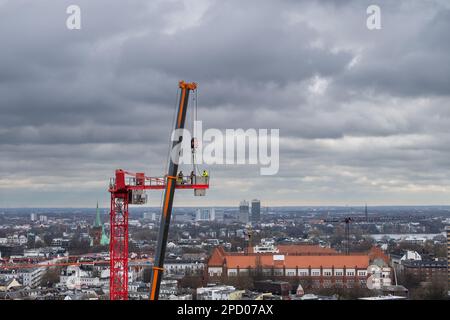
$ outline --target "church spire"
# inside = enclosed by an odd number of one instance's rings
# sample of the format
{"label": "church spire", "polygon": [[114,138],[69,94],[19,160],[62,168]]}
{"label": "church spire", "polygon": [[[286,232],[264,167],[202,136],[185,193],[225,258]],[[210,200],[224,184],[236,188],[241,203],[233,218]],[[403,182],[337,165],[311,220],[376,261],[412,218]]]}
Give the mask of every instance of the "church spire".
{"label": "church spire", "polygon": [[102,225],[100,217],[99,206],[98,207],[98,202],[97,200],[96,214],[96,218],[94,223],[94,227],[101,227]]}

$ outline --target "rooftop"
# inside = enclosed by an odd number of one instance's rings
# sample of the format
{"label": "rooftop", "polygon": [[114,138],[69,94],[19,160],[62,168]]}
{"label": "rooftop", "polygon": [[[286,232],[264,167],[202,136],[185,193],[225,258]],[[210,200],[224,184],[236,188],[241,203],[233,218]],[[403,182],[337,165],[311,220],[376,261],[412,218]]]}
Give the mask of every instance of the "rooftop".
{"label": "rooftop", "polygon": [[436,261],[412,260],[404,260],[402,264],[403,266],[411,268],[447,268],[447,266],[448,262],[446,260]]}
{"label": "rooftop", "polygon": [[321,268],[319,267],[328,268],[345,268],[343,267],[351,268],[355,267],[362,268],[367,268],[369,265],[369,257],[366,255],[322,255],[314,256],[310,255],[306,256],[294,256],[286,255],[282,260],[280,255],[263,255],[258,258],[257,256],[230,256],[226,257],[226,263],[228,268],[248,268],[246,267],[255,268],[258,264],[262,267],[277,267],[294,268],[298,267],[307,268],[309,267],[314,268]]}
{"label": "rooftop", "polygon": [[[304,246],[302,247],[309,247],[306,255],[297,254],[293,255],[285,254],[260,253],[260,254],[249,253],[249,254],[225,252],[222,247],[215,248],[208,262],[208,266],[217,266],[221,267],[225,264],[229,268],[254,268],[258,265],[262,267],[277,267],[294,268],[298,267],[305,268],[311,267],[312,268],[342,268],[346,267],[351,268],[355,267],[362,268],[367,268],[369,265],[370,255],[366,254],[343,255],[339,254],[322,254],[318,253],[314,254],[312,252],[317,249],[317,252],[324,252],[320,246]],[[286,251],[295,252],[301,252],[295,249],[289,250],[282,248]],[[298,248],[303,246],[294,246]]]}

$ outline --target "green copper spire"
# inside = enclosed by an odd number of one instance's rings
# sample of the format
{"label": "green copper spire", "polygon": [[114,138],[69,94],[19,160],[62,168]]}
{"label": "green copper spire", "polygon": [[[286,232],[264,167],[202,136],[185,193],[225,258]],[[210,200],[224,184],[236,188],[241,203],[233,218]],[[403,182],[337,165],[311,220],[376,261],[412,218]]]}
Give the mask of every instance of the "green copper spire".
{"label": "green copper spire", "polygon": [[99,209],[98,202],[97,200],[96,215],[96,219],[94,223],[94,227],[100,227],[102,226],[101,222]]}
{"label": "green copper spire", "polygon": [[102,227],[102,234],[100,244],[103,245],[109,245],[110,241],[109,237],[106,235],[105,230],[103,225]]}

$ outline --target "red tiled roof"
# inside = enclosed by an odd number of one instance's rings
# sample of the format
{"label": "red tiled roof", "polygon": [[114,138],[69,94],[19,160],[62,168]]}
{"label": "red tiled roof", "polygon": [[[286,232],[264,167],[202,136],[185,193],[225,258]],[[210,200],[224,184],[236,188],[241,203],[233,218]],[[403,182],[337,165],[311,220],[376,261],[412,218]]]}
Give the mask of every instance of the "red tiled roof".
{"label": "red tiled roof", "polygon": [[[252,253],[247,254],[235,252],[225,252],[223,247],[216,247],[213,251],[211,256],[208,261],[208,266],[213,267],[222,267],[225,263],[228,268],[235,268],[238,266],[241,268],[255,268],[258,262],[261,266],[272,267],[270,266],[292,268],[308,268],[309,266],[312,268],[330,268],[333,266],[336,268],[350,267],[367,268],[371,255],[354,254],[350,255],[341,255],[336,250],[313,245],[279,245],[279,254],[267,253],[262,253],[258,254]],[[273,260],[273,255],[284,255],[284,260],[278,261]]]}
{"label": "red tiled roof", "polygon": [[331,248],[326,248],[315,245],[278,245],[277,247],[280,253],[287,254],[307,254],[311,255],[318,254],[337,254],[339,253],[335,250]]}
{"label": "red tiled roof", "polygon": [[382,249],[376,246],[374,246],[369,250],[368,254],[371,262],[377,259],[381,259],[387,264],[389,264],[389,257],[384,253]]}
{"label": "red tiled roof", "polygon": [[224,259],[226,254],[223,248],[224,247],[216,247],[213,251],[211,256],[208,261],[208,266],[222,266],[224,262]]}
{"label": "red tiled roof", "polygon": [[[367,268],[369,265],[369,257],[366,255],[316,255],[318,256],[310,255],[284,255],[284,261],[273,261],[273,255],[260,255],[260,263],[262,267],[270,267],[274,266],[279,267],[285,266],[287,268],[309,268],[307,267],[316,268],[324,267],[322,268],[341,268],[345,267],[350,268],[356,267],[361,268]],[[241,268],[255,268],[257,263],[257,255],[249,256],[244,256],[230,255],[226,257],[226,266],[229,268],[237,268],[238,266]]]}

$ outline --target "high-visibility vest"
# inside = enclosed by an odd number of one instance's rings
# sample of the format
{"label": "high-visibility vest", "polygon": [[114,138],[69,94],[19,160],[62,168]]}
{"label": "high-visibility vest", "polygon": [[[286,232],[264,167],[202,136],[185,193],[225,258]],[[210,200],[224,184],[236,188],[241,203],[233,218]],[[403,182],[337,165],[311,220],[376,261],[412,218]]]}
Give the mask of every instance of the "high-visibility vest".
{"label": "high-visibility vest", "polygon": [[208,177],[208,172],[207,171],[203,171],[203,177]]}

